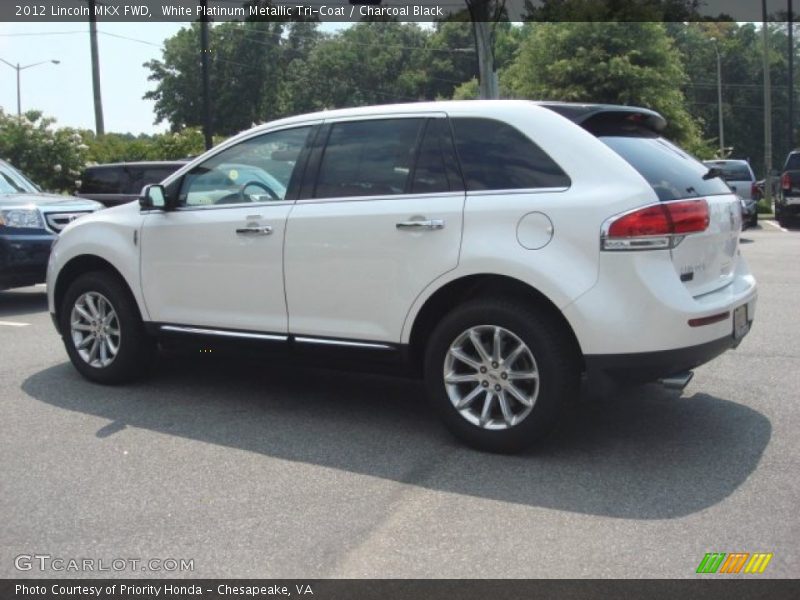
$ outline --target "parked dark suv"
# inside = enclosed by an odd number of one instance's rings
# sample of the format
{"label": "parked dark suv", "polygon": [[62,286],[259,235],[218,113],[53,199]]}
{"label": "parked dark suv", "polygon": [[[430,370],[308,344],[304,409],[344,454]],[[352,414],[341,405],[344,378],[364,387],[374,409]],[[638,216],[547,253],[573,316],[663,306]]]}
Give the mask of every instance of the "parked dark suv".
{"label": "parked dark suv", "polygon": [[781,178],[780,193],[777,197],[775,203],[775,213],[776,219],[781,226],[786,226],[790,220],[796,220],[800,219],[800,150],[793,150],[788,154],[782,170]]}
{"label": "parked dark suv", "polygon": [[77,183],[76,196],[99,201],[107,207],[114,206],[136,200],[143,187],[149,184],[159,183],[178,169],[186,164],[186,161],[151,161],[147,162],[116,163],[91,166],[85,169]]}

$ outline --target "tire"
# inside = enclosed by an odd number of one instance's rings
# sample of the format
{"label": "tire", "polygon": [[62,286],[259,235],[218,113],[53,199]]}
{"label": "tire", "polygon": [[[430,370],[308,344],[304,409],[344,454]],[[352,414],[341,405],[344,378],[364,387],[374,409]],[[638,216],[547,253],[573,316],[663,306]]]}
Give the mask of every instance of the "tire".
{"label": "tire", "polygon": [[155,352],[155,341],[147,335],[135,301],[125,283],[112,273],[100,271],[82,274],[68,287],[60,311],[60,327],[67,352],[74,366],[85,378],[98,383],[111,385],[131,381],[143,375],[149,367]]}
{"label": "tire", "polygon": [[[427,344],[424,362],[425,381],[429,398],[450,432],[471,447],[489,452],[512,453],[523,450],[552,431],[565,407],[577,398],[580,386],[580,368],[577,351],[571,338],[560,323],[547,311],[539,310],[523,302],[501,299],[486,299],[473,301],[456,308],[443,319],[434,330]],[[500,361],[493,362],[497,355],[491,355],[496,334],[500,341]],[[488,357],[482,360],[473,339],[477,337]],[[524,405],[518,398],[520,393],[532,406]],[[524,344],[525,349],[517,352],[518,343]],[[486,403],[490,393],[492,397],[487,412]],[[459,408],[455,405],[462,401],[466,404]],[[504,366],[502,359],[513,361]],[[445,371],[451,375],[445,383]],[[534,371],[539,378],[529,377]],[[459,350],[457,357],[452,348]]]}
{"label": "tire", "polygon": [[750,226],[754,228],[758,227],[758,213],[756,212],[751,219],[750,224]]}

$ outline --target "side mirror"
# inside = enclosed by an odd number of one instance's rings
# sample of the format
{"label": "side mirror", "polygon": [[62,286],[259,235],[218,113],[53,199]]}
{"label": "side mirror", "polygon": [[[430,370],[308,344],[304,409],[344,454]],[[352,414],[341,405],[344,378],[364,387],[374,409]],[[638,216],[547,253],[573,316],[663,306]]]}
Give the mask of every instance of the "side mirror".
{"label": "side mirror", "polygon": [[142,210],[164,210],[167,208],[165,187],[159,184],[151,184],[144,187],[139,197],[139,203]]}

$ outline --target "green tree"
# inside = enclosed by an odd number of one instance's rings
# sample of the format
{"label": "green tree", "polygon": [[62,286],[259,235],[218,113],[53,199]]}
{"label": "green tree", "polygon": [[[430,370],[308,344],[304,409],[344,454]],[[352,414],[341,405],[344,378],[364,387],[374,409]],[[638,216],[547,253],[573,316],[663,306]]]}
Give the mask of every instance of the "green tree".
{"label": "green tree", "polygon": [[661,23],[567,22],[563,23],[540,23],[531,27],[521,45],[516,59],[503,75],[502,82],[514,97],[584,102],[597,102],[644,106],[659,111],[669,120],[667,134],[694,152],[707,151],[697,123],[686,109],[681,89],[686,80],[680,54],[675,48]]}
{"label": "green tree", "polygon": [[700,0],[638,0],[634,2],[621,2],[617,0],[540,0],[536,2],[525,0],[526,11],[525,20],[538,21],[608,22],[615,21],[644,22],[674,21],[679,22],[698,20],[700,16],[698,10],[701,4]]}
{"label": "green tree", "polygon": [[[268,21],[248,21],[246,22],[227,22],[211,27],[209,44],[211,56],[210,83],[213,121],[212,126],[215,133],[231,134],[250,127],[254,123],[281,116],[286,99],[281,100],[281,87],[287,71],[286,61],[291,61],[307,52],[308,39],[313,37],[314,24],[305,23],[287,28],[287,23]],[[202,125],[203,112],[201,74],[199,63],[199,24],[192,24],[165,41],[161,60],[153,60],[144,64],[151,72],[148,79],[156,83],[155,89],[145,94],[145,98],[155,101],[156,122],[169,121],[172,131],[179,131],[185,127]],[[292,35],[303,37],[302,41]],[[288,37],[283,36],[286,29]]]}
{"label": "green tree", "polygon": [[43,117],[40,111],[28,111],[20,117],[8,115],[0,109],[0,156],[27,175],[32,180],[46,190],[53,191],[71,191],[74,187],[74,183],[84,165],[88,147],[84,144],[81,132],[72,128],[54,128],[55,119]]}

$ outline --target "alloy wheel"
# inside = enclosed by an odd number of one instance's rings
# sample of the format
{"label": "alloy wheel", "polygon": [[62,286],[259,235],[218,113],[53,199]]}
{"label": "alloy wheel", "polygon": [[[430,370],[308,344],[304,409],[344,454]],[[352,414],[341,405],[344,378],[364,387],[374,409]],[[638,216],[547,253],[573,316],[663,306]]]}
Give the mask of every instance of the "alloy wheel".
{"label": "alloy wheel", "polygon": [[76,350],[81,359],[89,365],[96,368],[105,368],[113,362],[119,351],[121,336],[119,319],[114,308],[107,298],[98,292],[90,291],[82,294],[75,301],[71,312],[70,323],[70,334]]}
{"label": "alloy wheel", "polygon": [[469,328],[458,336],[449,347],[444,363],[444,383],[449,399],[461,416],[471,423],[485,429],[500,430],[515,426],[525,419],[532,411],[539,393],[539,371],[533,354],[527,345],[512,332],[502,327],[491,325],[482,325]]}

